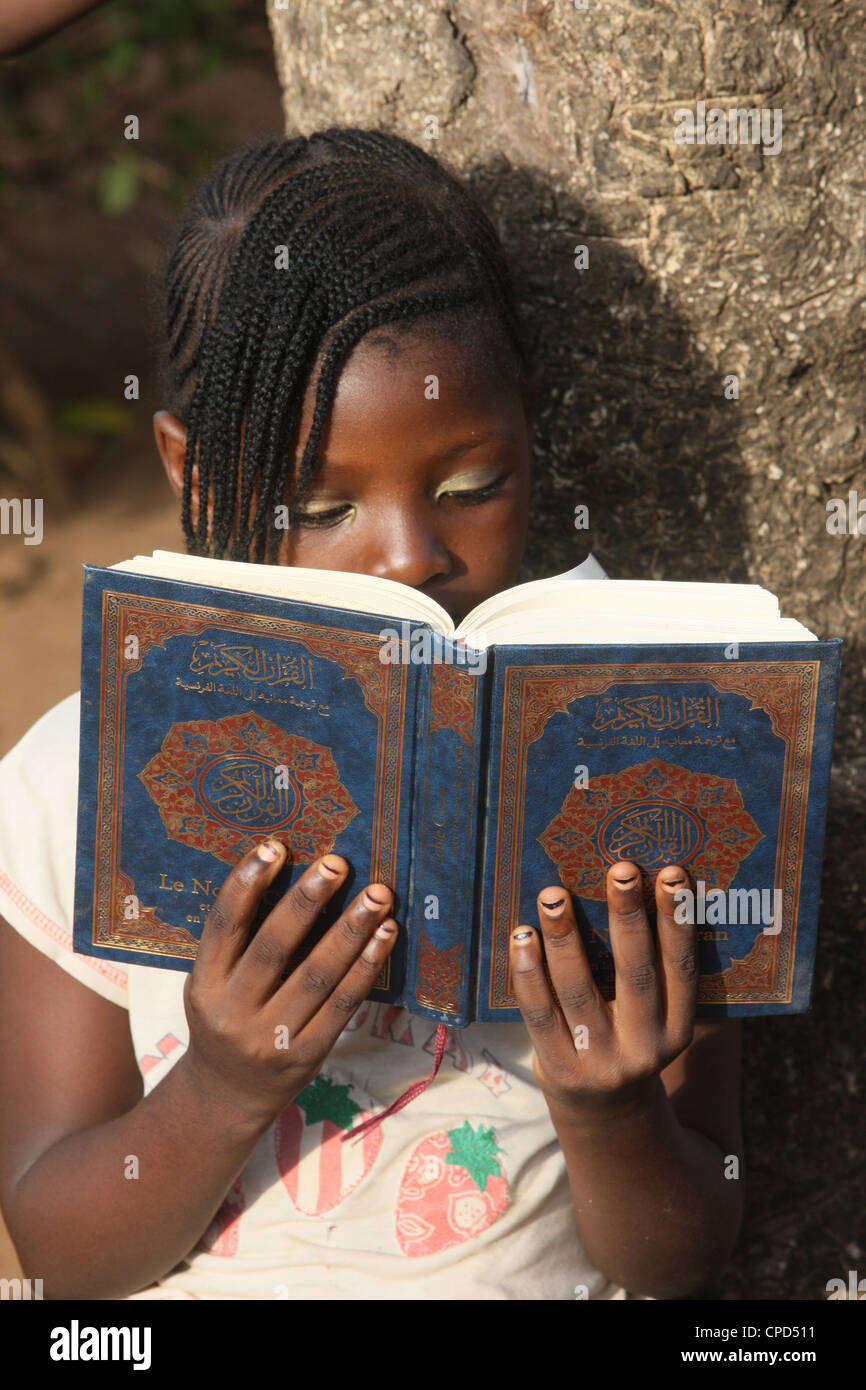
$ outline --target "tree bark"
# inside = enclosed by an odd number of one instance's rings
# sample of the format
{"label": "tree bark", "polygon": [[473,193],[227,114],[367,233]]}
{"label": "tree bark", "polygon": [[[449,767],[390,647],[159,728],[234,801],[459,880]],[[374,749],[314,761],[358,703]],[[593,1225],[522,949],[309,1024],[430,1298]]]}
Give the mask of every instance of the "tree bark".
{"label": "tree bark", "polygon": [[[855,492],[866,516],[864,347],[866,343],[866,238],[864,232],[866,5],[863,0],[656,0],[492,0],[391,0],[385,11],[360,0],[267,0],[289,134],[347,123],[394,130],[467,175],[503,238],[543,366],[536,446],[537,484],[525,578],[564,570],[590,547],[612,576],[754,582],[778,593],[783,611],[820,635],[846,637],[814,1011],[801,1019],[762,1021],[749,1026],[746,1119],[755,1178],[741,1252],[724,1286],[729,1296],[825,1299],[825,1281],[866,1263],[862,1199],[864,1150],[855,1072],[862,1052],[864,847],[866,827],[862,615],[866,601],[866,535],[829,532],[827,503]],[[684,108],[701,124],[699,102],[726,114],[719,143],[681,142]],[[729,112],[767,112],[762,141],[740,138],[757,132]],[[805,1231],[803,1205],[819,1211],[823,1234]],[[589,533],[572,527],[578,503],[589,506]],[[809,1117],[805,1138],[790,1116]]]}

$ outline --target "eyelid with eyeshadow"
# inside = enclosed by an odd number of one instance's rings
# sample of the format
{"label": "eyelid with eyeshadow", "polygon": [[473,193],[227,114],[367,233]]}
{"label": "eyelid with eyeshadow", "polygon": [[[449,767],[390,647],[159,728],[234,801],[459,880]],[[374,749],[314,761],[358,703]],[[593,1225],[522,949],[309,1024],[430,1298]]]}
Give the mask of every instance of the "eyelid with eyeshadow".
{"label": "eyelid with eyeshadow", "polygon": [[[463,493],[467,498],[492,492],[505,482],[507,474],[497,470],[465,470],[438,486],[433,500],[439,501],[444,495],[460,497]],[[311,525],[335,523],[345,519],[345,514],[354,510],[353,504],[346,502],[330,502],[317,504],[312,503],[294,513],[297,523]],[[464,483],[463,487],[455,486],[456,483]]]}
{"label": "eyelid with eyeshadow", "polygon": [[481,469],[477,468],[463,470],[440,484],[435,493],[435,500],[446,494],[452,493],[481,491],[504,478],[501,468],[494,468]]}
{"label": "eyelid with eyeshadow", "polygon": [[304,507],[296,509],[298,515],[308,515],[325,514],[353,505],[347,502],[336,500],[338,501],[326,501],[318,503],[314,502],[309,503]]}
{"label": "eyelid with eyeshadow", "polygon": [[293,521],[295,525],[305,525],[309,527],[325,527],[335,525],[344,520],[355,508],[349,503],[332,503],[321,504],[317,511],[313,503],[310,510],[297,509],[293,514]]}

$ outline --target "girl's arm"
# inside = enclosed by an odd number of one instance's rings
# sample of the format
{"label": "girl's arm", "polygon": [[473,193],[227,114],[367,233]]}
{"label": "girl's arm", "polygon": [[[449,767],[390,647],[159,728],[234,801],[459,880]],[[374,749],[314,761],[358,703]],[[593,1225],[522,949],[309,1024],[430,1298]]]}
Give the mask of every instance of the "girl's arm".
{"label": "girl's arm", "polygon": [[616,974],[616,1000],[609,1005],[597,990],[575,922],[570,896],[561,888],[545,890],[538,898],[545,959],[536,932],[520,926],[512,941],[511,964],[515,993],[534,1044],[533,1064],[566,1159],[577,1227],[588,1255],[609,1279],[634,1293],[676,1299],[713,1279],[723,1270],[735,1243],[742,1217],[742,1147],[739,1116],[740,1029],[735,1021],[694,1022],[697,970],[695,926],[674,920],[674,894],[687,881],[683,869],[672,866],[656,875],[658,948],[644,908],[640,872],[634,864],[613,865],[607,881],[611,942]]}
{"label": "girl's arm", "polygon": [[[622,1107],[596,1113],[548,1101],[554,1126],[566,1159],[577,1226],[590,1258],[611,1280],[633,1293],[674,1300],[716,1279],[724,1270],[738,1237],[743,1211],[743,1163],[738,1111],[740,1040],[739,1020],[697,1021],[694,1041],[681,1057]],[[677,1089],[667,1076],[683,1063],[688,1077]]]}
{"label": "girl's arm", "polygon": [[[283,846],[268,860],[252,852],[230,873],[211,911],[184,995],[190,1026],[190,1047],[161,1082],[144,1098],[125,1011],[94,994],[36,951],[3,921],[0,934],[0,1202],[26,1276],[43,1279],[46,1298],[121,1298],[153,1282],[188,1256],[267,1128],[316,1073],[355,1009],[370,991],[396,938],[389,890],[372,885],[378,904],[371,908],[360,893],[301,964],[283,981],[289,962],[346,875],[345,861],[329,854],[330,876],[314,865],[296,881],[249,942],[249,929],[262,896],[286,858]],[[290,1046],[277,1045],[276,1031],[286,1025]]]}
{"label": "girl's arm", "polygon": [[3,0],[0,16],[0,55],[8,56],[20,53],[41,37],[49,35],[86,12],[96,8],[104,0]]}
{"label": "girl's arm", "polygon": [[[0,1192],[6,1221],[26,1275],[43,1279],[46,1298],[120,1298],[160,1278],[193,1249],[258,1140],[254,1127],[232,1126],[191,1085],[182,1057],[147,1099],[142,1099],[142,1085],[133,1051],[126,1011],[95,994],[44,956],[0,919],[0,1051],[3,1060]],[[139,1179],[127,1177],[130,1155],[137,1159]]]}

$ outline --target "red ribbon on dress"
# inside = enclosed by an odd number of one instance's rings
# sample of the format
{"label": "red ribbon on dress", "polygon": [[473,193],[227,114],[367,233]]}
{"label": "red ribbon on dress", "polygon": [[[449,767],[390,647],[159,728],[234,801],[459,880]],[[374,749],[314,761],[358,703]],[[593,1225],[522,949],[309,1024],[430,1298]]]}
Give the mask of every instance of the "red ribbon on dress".
{"label": "red ribbon on dress", "polygon": [[350,1138],[359,1137],[369,1129],[379,1125],[387,1117],[405,1107],[428,1087],[438,1072],[446,1048],[448,1027],[439,1023],[436,1033],[434,1049],[434,1062],[431,1074],[424,1080],[413,1084],[386,1109],[378,1114],[370,1117],[341,1136],[343,1142]]}

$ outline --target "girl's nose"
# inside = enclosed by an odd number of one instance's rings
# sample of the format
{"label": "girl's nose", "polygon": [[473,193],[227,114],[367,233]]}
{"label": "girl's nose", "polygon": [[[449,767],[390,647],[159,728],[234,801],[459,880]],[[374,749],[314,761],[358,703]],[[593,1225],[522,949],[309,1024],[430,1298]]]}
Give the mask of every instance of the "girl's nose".
{"label": "girl's nose", "polygon": [[380,531],[371,546],[365,569],[367,573],[399,582],[420,589],[432,581],[446,579],[452,572],[454,561],[443,541],[431,526],[407,524],[405,518],[398,522],[382,522]]}

